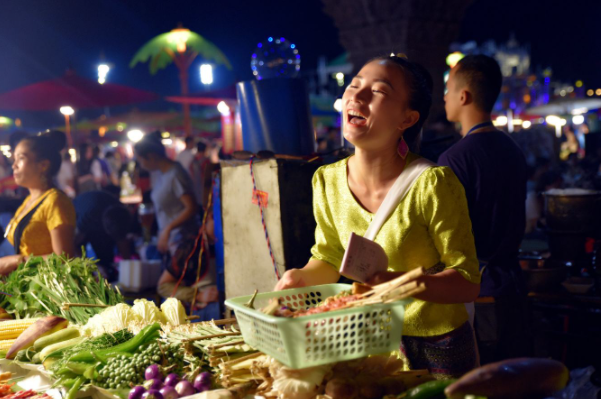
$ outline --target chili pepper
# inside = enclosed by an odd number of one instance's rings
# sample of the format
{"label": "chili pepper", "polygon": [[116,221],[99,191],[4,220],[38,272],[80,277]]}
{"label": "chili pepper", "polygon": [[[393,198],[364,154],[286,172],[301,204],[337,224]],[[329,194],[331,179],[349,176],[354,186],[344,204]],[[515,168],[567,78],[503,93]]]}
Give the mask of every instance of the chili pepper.
{"label": "chili pepper", "polygon": [[446,397],[444,393],[445,388],[450,385],[456,381],[454,378],[449,380],[441,380],[429,381],[411,389],[404,394],[399,396],[399,398],[408,399],[443,399]]}
{"label": "chili pepper", "polygon": [[123,343],[110,348],[108,348],[96,351],[82,351],[72,356],[69,360],[71,361],[86,362],[90,363],[108,357],[119,355],[124,355],[133,352],[142,345],[161,336],[158,332],[161,327],[159,323],[155,323],[145,327],[135,336],[131,339]]}
{"label": "chili pepper", "polygon": [[85,377],[81,376],[77,377],[73,385],[69,390],[67,395],[65,399],[75,399],[75,397],[85,380]]}

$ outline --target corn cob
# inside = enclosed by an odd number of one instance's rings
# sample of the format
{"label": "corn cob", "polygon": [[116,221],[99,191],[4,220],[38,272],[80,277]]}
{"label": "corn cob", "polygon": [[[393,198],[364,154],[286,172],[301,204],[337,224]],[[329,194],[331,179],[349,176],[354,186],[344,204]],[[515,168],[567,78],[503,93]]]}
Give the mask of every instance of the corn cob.
{"label": "corn cob", "polygon": [[5,340],[0,340],[0,351],[8,351],[12,345],[15,341],[15,339],[7,339]]}
{"label": "corn cob", "polygon": [[0,323],[0,340],[6,340],[18,338],[21,333],[38,320],[37,318],[31,318],[27,319],[14,320],[2,321]]}

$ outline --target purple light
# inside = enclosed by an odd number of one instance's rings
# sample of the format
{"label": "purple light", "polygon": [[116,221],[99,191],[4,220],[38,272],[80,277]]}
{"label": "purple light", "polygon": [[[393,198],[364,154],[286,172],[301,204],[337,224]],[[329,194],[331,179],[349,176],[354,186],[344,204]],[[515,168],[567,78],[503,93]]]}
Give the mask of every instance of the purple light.
{"label": "purple light", "polygon": [[258,46],[258,48],[261,48],[262,47],[262,43],[259,43]]}
{"label": "purple light", "polygon": [[284,42],[285,40],[282,36],[280,39],[281,42]]}
{"label": "purple light", "polygon": [[252,58],[256,58],[257,57],[255,53],[253,53],[252,56]]}
{"label": "purple light", "polygon": [[298,59],[300,59],[300,55],[297,54],[296,57]]}

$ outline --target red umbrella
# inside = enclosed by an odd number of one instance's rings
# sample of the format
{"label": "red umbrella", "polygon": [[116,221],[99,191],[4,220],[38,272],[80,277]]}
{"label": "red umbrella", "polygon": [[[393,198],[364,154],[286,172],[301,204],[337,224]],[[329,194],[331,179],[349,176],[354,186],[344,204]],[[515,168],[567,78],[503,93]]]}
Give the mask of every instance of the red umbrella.
{"label": "red umbrella", "polygon": [[172,96],[164,98],[168,101],[185,104],[206,105],[217,105],[221,101],[235,101],[237,97],[235,86],[231,86],[224,89],[198,93],[186,96]]}
{"label": "red umbrella", "polygon": [[62,106],[70,106],[76,109],[91,108],[97,108],[130,104],[156,100],[158,96],[154,93],[116,84],[106,83],[101,85],[96,81],[77,76],[69,70],[65,76],[32,84],[4,93],[0,95],[0,109],[7,110],[40,111],[57,110]]}

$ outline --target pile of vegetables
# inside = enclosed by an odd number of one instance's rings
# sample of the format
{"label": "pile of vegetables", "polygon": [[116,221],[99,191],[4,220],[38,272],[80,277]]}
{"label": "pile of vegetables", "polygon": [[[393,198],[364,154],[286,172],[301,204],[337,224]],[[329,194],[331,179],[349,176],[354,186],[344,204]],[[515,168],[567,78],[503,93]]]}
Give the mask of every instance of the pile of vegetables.
{"label": "pile of vegetables", "polygon": [[25,263],[20,265],[16,270],[0,281],[0,292],[10,295],[0,295],[0,308],[4,309],[18,319],[50,314],[64,317],[71,322],[84,325],[89,318],[100,312],[103,308],[91,307],[70,307],[64,305],[72,303],[76,304],[113,305],[123,302],[123,298],[117,289],[113,288],[100,274],[94,261],[84,257],[69,259],[53,254],[46,259],[39,257],[32,257]]}
{"label": "pile of vegetables", "polygon": [[109,307],[103,310],[98,314],[90,318],[82,330],[86,335],[93,336],[98,336],[102,334],[115,332],[126,328],[133,332],[137,332],[148,325],[155,323],[160,323],[164,331],[189,322],[186,317],[185,309],[180,301],[174,298],[169,298],[161,305],[160,309],[156,306],[154,302],[143,299],[136,299],[131,307],[124,303]]}
{"label": "pile of vegetables", "polygon": [[[147,348],[159,338],[160,324],[156,323],[146,327],[130,339],[114,346],[100,348],[96,345],[87,347],[77,346],[71,348],[70,353],[64,353],[61,360],[50,366],[53,376],[58,379],[57,384],[64,387],[68,390],[67,399],[73,399],[83,385],[91,383],[98,385],[109,383],[113,389],[123,386],[129,381],[122,382],[129,377],[129,371],[122,368],[109,369],[108,367],[114,367],[125,358],[130,358],[139,353],[144,353],[145,358],[148,354]],[[115,380],[106,381],[106,376],[110,373],[115,376]],[[138,381],[134,371],[131,377],[132,381]]]}
{"label": "pile of vegetables", "polygon": [[244,342],[240,332],[234,328],[221,328],[211,323],[197,323],[175,329],[168,334],[167,338],[171,344],[184,346],[192,357],[203,360],[203,362],[208,363],[209,369],[216,378],[219,385],[229,388],[255,380],[249,371],[252,364],[251,359],[255,359],[262,354]]}
{"label": "pile of vegetables", "polygon": [[145,374],[146,380],[143,385],[139,385],[132,388],[128,395],[128,399],[176,399],[208,391],[212,388],[211,375],[209,372],[203,372],[197,375],[192,383],[175,373],[171,373],[163,379],[163,373],[158,365],[151,365],[146,369]]}

